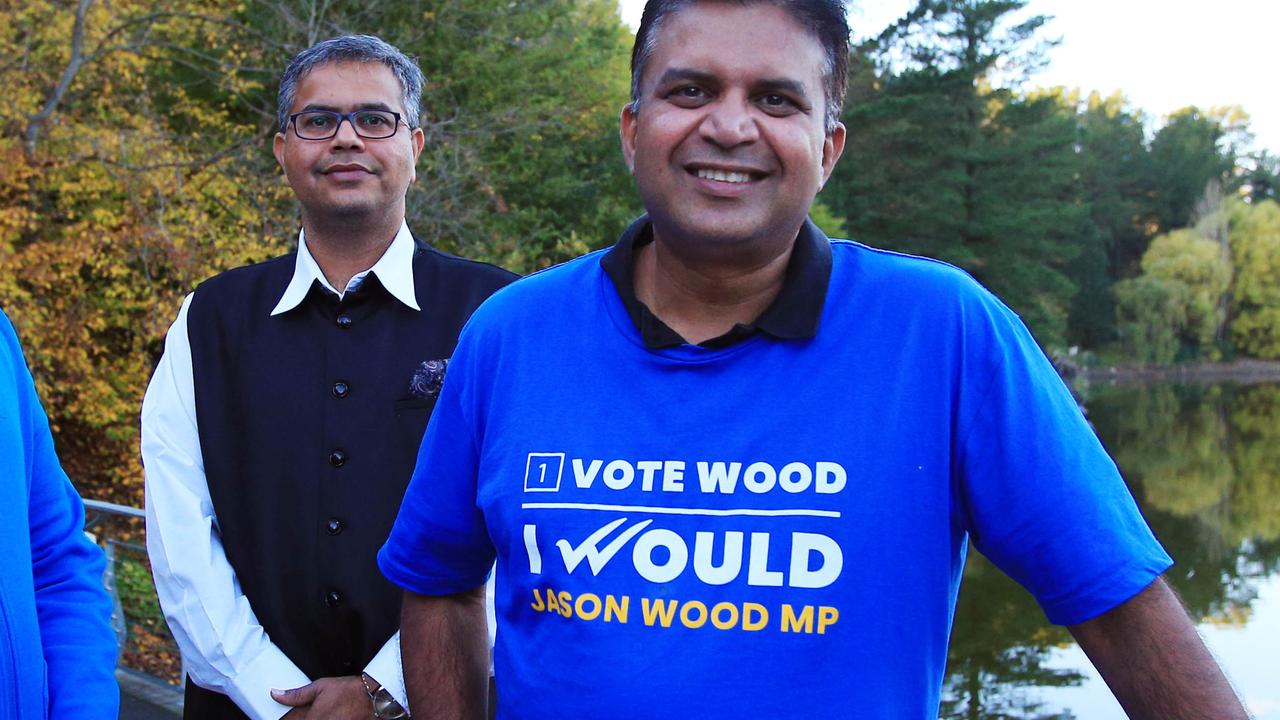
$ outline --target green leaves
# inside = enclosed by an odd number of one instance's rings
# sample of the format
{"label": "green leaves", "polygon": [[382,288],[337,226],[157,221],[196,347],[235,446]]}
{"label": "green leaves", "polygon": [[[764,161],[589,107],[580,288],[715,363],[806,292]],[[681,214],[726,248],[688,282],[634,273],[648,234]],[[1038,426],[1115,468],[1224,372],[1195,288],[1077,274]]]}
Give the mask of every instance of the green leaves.
{"label": "green leaves", "polygon": [[[374,32],[418,57],[428,79],[424,120],[429,139],[408,204],[409,223],[420,237],[449,249],[527,272],[611,242],[640,208],[617,149],[617,113],[627,98],[630,36],[610,0],[435,0],[419,4],[383,0],[318,5],[300,0],[175,0],[162,9],[141,0],[89,4],[79,24],[75,4],[19,3],[0,8],[0,78],[13,101],[0,106],[0,301],[20,329],[69,474],[86,495],[139,506],[143,490],[137,456],[137,415],[145,386],[183,296],[212,273],[283,253],[297,236],[297,209],[271,154],[278,75],[295,52],[323,38],[346,32]],[[56,106],[39,125],[34,151],[26,151],[27,121],[44,106],[79,52],[80,63]]]}
{"label": "green leaves", "polygon": [[1229,208],[1232,258],[1235,272],[1232,294],[1233,305],[1230,338],[1242,352],[1258,358],[1280,359],[1280,206],[1273,200],[1265,200],[1254,204],[1234,203]]}
{"label": "green leaves", "polygon": [[[1242,171],[1237,160],[1250,140],[1247,115],[1239,108],[1185,109],[1171,115],[1149,141],[1147,117],[1129,107],[1123,95],[1102,96],[1064,89],[1027,89],[1026,83],[1055,41],[1046,35],[1050,18],[1024,15],[1027,3],[1011,0],[919,0],[911,11],[876,38],[853,49],[850,92],[843,119],[849,131],[844,157],[822,197],[855,237],[870,244],[941,259],[968,270],[1021,314],[1044,345],[1100,347],[1117,340],[1145,361],[1169,361],[1183,353],[1216,357],[1224,348],[1227,313],[1220,260],[1212,260],[1213,280],[1166,266],[1138,284],[1116,285],[1143,272],[1143,257],[1154,236],[1189,226],[1206,212],[1198,207],[1209,185],[1229,193],[1240,187],[1258,201],[1275,193],[1277,162],[1264,152],[1251,156]],[[1237,337],[1246,353],[1266,346],[1263,311],[1245,312]]]}
{"label": "green leaves", "polygon": [[1007,18],[1025,2],[921,2],[911,14],[855,54],[852,95],[843,119],[849,131],[844,157],[823,197],[833,210],[844,215],[851,235],[870,244],[941,259],[962,266],[1014,307],[1045,343],[1060,345],[1065,342],[1067,310],[1076,288],[1065,268],[1079,250],[1073,236],[1088,208],[1074,199],[1080,170],[1074,109],[1053,94],[1019,94],[992,86],[994,76],[1035,66],[1044,50],[1036,35],[1046,19],[1038,16],[1012,26]]}
{"label": "green leaves", "polygon": [[1183,352],[1217,359],[1220,339],[1228,338],[1236,351],[1257,358],[1280,359],[1280,206],[1270,199],[1253,204],[1231,198],[1195,226],[1155,237],[1142,260],[1142,276],[1116,284],[1115,294],[1121,318],[1121,335],[1126,350],[1138,360],[1167,364]]}

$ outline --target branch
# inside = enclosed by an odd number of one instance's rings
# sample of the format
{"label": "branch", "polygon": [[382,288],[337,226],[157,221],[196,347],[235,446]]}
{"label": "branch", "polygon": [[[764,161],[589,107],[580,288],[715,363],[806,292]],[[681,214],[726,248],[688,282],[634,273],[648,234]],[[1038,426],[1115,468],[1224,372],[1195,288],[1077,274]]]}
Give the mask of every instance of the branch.
{"label": "branch", "polygon": [[[86,62],[107,54],[118,51],[123,47],[132,47],[132,43],[125,46],[107,44],[120,35],[137,28],[147,31],[159,21],[178,20],[205,23],[223,27],[233,31],[243,33],[261,46],[279,46],[272,38],[242,23],[228,18],[202,13],[170,11],[155,11],[127,19],[108,32],[100,39],[96,48],[85,57]],[[146,46],[156,44],[148,42]]]}
{"label": "branch", "polygon": [[93,0],[79,0],[73,30],[70,59],[59,82],[38,113],[28,116],[28,122],[23,137],[25,155],[29,160],[34,157],[40,126],[50,118],[72,83],[82,64],[86,17]]}
{"label": "branch", "polygon": [[96,161],[102,164],[105,169],[120,168],[130,172],[147,172],[159,170],[174,169],[184,170],[193,173],[235,155],[246,148],[253,147],[259,144],[263,138],[256,136],[240,140],[222,149],[205,156],[189,160],[156,162],[150,163],[134,163],[110,158],[95,150],[95,154],[82,159]]}

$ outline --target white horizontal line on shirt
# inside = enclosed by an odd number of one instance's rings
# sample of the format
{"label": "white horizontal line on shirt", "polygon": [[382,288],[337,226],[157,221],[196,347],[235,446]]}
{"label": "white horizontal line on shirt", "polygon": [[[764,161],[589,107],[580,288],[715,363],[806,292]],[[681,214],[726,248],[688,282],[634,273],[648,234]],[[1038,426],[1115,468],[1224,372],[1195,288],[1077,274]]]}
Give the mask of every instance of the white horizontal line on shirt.
{"label": "white horizontal line on shirt", "polygon": [[783,517],[792,516],[838,518],[842,514],[838,511],[802,509],[781,509],[777,510],[761,509],[714,509],[661,507],[576,503],[522,503],[521,509],[578,510],[636,512],[672,515],[737,516]]}

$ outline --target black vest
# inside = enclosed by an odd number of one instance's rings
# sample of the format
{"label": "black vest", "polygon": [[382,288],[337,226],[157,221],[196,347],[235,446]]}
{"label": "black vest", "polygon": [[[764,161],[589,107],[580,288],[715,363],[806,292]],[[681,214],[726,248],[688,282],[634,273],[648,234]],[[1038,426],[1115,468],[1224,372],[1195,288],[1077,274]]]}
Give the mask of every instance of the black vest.
{"label": "black vest", "polygon": [[[310,678],[358,674],[399,626],[400,590],[380,575],[375,554],[389,533],[414,466],[419,445],[434,401],[411,395],[410,380],[420,362],[450,357],[461,329],[479,303],[515,276],[496,267],[453,257],[419,245],[412,260],[418,312],[391,296],[373,274],[341,300],[315,283],[300,306],[279,315],[269,315],[293,277],[295,254],[223,273],[198,286],[188,316],[198,427],[207,480],[225,552],[257,617],[273,642]],[[243,717],[228,699],[188,684],[186,718]]]}

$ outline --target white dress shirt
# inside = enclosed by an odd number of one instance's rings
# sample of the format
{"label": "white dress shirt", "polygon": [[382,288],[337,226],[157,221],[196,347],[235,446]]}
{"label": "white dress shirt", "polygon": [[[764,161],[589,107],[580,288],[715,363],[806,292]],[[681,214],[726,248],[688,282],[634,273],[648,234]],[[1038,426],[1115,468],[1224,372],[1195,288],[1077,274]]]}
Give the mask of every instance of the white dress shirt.
{"label": "white dress shirt", "polygon": [[[312,681],[273,643],[259,623],[224,552],[206,479],[197,426],[191,353],[186,321],[192,297],[188,295],[167,335],[165,351],[146,392],[141,417],[141,448],[144,461],[147,544],[160,602],[192,679],[200,686],[227,695],[252,719],[276,720],[292,708],[273,701],[269,690],[297,688]],[[372,272],[393,297],[418,312],[412,269],[414,242],[404,223],[382,257],[369,269],[353,277],[341,293],[332,287],[311,255],[300,231],[294,275],[271,315],[281,314],[300,304],[315,280],[339,297],[356,288]],[[383,685],[407,709],[408,705],[401,667],[398,631],[384,645],[363,671]]]}

